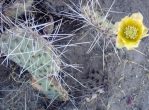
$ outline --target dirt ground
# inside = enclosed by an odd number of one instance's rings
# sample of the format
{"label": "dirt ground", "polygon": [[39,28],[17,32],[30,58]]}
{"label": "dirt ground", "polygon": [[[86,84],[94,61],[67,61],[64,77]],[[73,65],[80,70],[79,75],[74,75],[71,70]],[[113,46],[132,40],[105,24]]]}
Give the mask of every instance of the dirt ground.
{"label": "dirt ground", "polygon": [[[149,38],[147,37],[141,41],[141,43],[137,49],[138,50],[129,51],[124,49],[122,50],[118,50],[119,59],[111,44],[105,51],[105,64],[103,68],[103,53],[101,48],[97,44],[94,48],[88,55],[87,51],[91,45],[87,44],[83,44],[75,46],[67,47],[67,51],[65,54],[66,58],[63,58],[67,63],[72,64],[78,64],[81,71],[76,70],[71,68],[68,68],[65,70],[83,84],[85,88],[73,79],[64,75],[64,79],[66,83],[70,86],[71,90],[69,90],[70,95],[71,99],[66,102],[62,102],[56,101],[50,104],[51,100],[43,98],[45,97],[26,83],[29,76],[25,75],[20,79],[14,80],[12,76],[12,69],[4,67],[4,65],[0,65],[0,110],[149,110],[149,42]],[[149,14],[149,0],[116,0],[111,10],[116,12],[111,12],[109,17],[113,23],[120,20],[121,18],[134,12],[141,12],[144,17],[144,22],[147,27],[149,27],[149,20],[148,22]],[[69,34],[79,27],[77,21],[73,22],[69,19],[64,17],[64,22],[61,28],[59,33],[65,33]],[[71,42],[72,43],[89,42],[94,41],[90,33],[84,37],[83,37],[87,30],[87,29],[76,32]],[[51,8],[49,10],[53,13],[64,11],[70,11],[67,6],[60,1],[56,2],[51,2]],[[109,9],[113,1],[114,0],[99,0],[100,4],[103,9]],[[57,42],[55,44],[67,44],[70,39]],[[75,4],[79,4],[77,0],[74,0]],[[98,42],[103,46],[103,41]],[[59,19],[59,17],[55,17],[55,19]],[[27,101],[29,103],[24,103]],[[20,82],[16,82],[19,80]]]}
{"label": "dirt ground", "polygon": [[[110,45],[106,51],[106,59],[105,57],[106,63],[105,69],[103,72],[102,56],[102,52],[97,45],[90,54],[86,54],[87,48],[88,50],[88,45],[82,45],[75,48],[70,49],[70,59],[73,63],[82,64],[83,68],[83,73],[76,72],[75,77],[90,89],[80,91],[86,91],[82,93],[85,98],[90,97],[95,97],[90,102],[84,101],[80,103],[80,110],[149,110],[149,90],[148,82],[149,84],[148,73],[148,63],[149,65],[148,56],[149,52],[148,48],[148,44],[149,38],[144,38],[141,43],[137,51],[118,50],[120,51],[118,53],[120,57],[120,61],[116,54],[112,50]],[[148,17],[149,19],[148,11],[149,1],[145,0],[146,1],[132,0],[134,1],[124,0],[116,0],[114,5],[111,11],[122,12],[124,13],[117,13],[111,12],[111,17],[113,22],[119,21],[121,18],[134,12],[138,12],[138,11],[142,13],[144,17],[144,23],[149,27]],[[108,9],[111,5],[113,1],[111,0],[100,0],[101,5],[104,10],[104,8]],[[83,41],[91,40],[89,34]],[[101,90],[105,91],[103,93],[97,92]],[[70,110],[71,109],[66,107],[65,106],[66,110]]]}

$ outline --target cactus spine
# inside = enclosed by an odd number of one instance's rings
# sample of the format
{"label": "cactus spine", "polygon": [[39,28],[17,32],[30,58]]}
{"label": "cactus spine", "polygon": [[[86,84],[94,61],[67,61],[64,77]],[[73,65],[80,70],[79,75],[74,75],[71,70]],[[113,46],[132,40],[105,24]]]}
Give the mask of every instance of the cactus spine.
{"label": "cactus spine", "polygon": [[50,44],[45,39],[38,35],[38,33],[33,31],[29,28],[27,27],[26,29],[18,28],[13,28],[7,31],[0,35],[0,45],[1,53],[3,53],[6,55],[6,59],[8,58],[15,62],[20,66],[24,68],[23,69],[20,74],[22,74],[25,69],[26,70],[28,70],[32,75],[32,83],[33,87],[37,87],[36,88],[49,96],[49,98],[58,97],[62,100],[66,100],[68,99],[68,95],[64,88],[62,87],[60,83],[54,76],[58,76],[58,72],[60,71],[60,58],[56,55],[54,47]]}
{"label": "cactus spine", "polygon": [[15,0],[14,2],[7,5],[3,7],[3,14],[8,17],[11,18],[15,18],[19,16],[25,12],[28,12],[31,7],[31,6],[33,2],[33,0]]}
{"label": "cactus spine", "polygon": [[89,6],[89,4],[82,6],[81,10],[82,14],[83,15],[85,19],[84,19],[86,23],[87,24],[92,26],[96,28],[93,28],[100,32],[102,32],[108,36],[108,37],[112,35],[113,35],[113,31],[114,25],[106,18],[107,17],[103,15],[102,12],[96,9],[97,7],[96,8],[96,3],[94,3],[95,7],[94,5],[94,8],[92,7],[93,3],[92,5],[90,4]]}

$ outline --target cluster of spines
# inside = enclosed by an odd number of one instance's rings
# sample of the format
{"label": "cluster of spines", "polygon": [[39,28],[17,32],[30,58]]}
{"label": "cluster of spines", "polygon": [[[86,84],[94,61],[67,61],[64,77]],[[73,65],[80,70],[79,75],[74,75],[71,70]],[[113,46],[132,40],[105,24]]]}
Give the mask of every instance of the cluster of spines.
{"label": "cluster of spines", "polygon": [[3,7],[3,12],[2,12],[6,17],[13,18],[13,19],[16,18],[24,13],[29,12],[29,10],[31,7],[33,3],[33,0],[15,0],[14,2],[10,1],[12,2],[9,2],[9,4],[4,4],[3,2],[3,6],[2,9]]}
{"label": "cluster of spines", "polygon": [[107,35],[109,36],[113,35],[113,30],[114,26],[101,11],[96,8],[97,7],[98,7],[96,3],[92,4],[88,4],[90,3],[87,4],[82,6],[81,8],[81,12],[83,17],[86,24],[93,27],[98,31],[102,32]]}
{"label": "cluster of spines", "polygon": [[54,98],[52,97],[56,96],[63,100],[67,100],[68,99],[67,95],[69,95],[67,93],[61,85],[60,83],[54,76],[56,73],[57,75],[60,70],[60,60],[58,56],[53,52],[55,51],[51,45],[41,36],[38,35],[38,33],[33,31],[29,28],[24,29],[20,28],[13,28],[1,34],[0,39],[0,46],[1,52],[5,54],[6,55],[6,59],[10,59],[16,63],[20,66],[24,68],[23,69],[20,73],[21,74],[25,71],[23,70],[28,70],[32,75],[33,79],[32,81],[32,85],[42,91],[50,97],[48,98]]}

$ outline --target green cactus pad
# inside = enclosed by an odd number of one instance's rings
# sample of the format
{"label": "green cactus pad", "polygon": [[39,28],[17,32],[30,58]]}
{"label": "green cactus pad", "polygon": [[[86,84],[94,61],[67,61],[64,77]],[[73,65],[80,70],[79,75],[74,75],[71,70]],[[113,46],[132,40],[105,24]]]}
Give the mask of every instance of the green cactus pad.
{"label": "green cactus pad", "polygon": [[54,47],[48,42],[41,36],[39,36],[37,32],[35,32],[28,28],[24,29],[18,28],[14,28],[12,29],[7,31],[0,36],[0,46],[1,52],[5,54],[6,55],[6,59],[10,59],[16,63],[24,69],[19,73],[22,74],[24,70],[27,70],[32,74],[32,83],[33,87],[37,87],[36,88],[49,96],[49,98],[58,97],[60,98],[58,99],[66,100],[68,99],[68,95],[67,93],[58,81],[54,76],[58,76],[58,72],[60,71],[60,59],[56,53]]}

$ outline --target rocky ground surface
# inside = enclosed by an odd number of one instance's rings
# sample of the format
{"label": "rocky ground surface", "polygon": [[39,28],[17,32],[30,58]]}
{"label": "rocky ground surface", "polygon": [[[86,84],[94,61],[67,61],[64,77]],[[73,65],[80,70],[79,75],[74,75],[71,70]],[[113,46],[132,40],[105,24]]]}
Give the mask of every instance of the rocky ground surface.
{"label": "rocky ground surface", "polygon": [[[70,64],[78,64],[80,71],[68,67],[65,71],[66,71],[75,78],[82,83],[85,87],[82,86],[76,81],[72,78],[64,75],[65,82],[70,86],[71,90],[69,90],[70,96],[70,100],[66,102],[62,102],[56,101],[51,104],[51,100],[44,98],[39,92],[35,90],[26,82],[29,76],[25,75],[20,79],[13,76],[13,71],[11,67],[7,68],[3,65],[0,66],[0,110],[64,110],[126,110],[149,110],[149,42],[149,38],[147,37],[142,40],[140,45],[138,49],[132,51],[122,50],[118,50],[118,54],[115,53],[111,44],[105,51],[104,59],[105,57],[105,64],[103,67],[103,53],[101,48],[97,44],[94,48],[88,55],[87,51],[91,44],[83,44],[75,46],[67,47],[64,60]],[[112,19],[113,23],[120,20],[121,18],[134,12],[141,12],[144,17],[144,22],[149,28],[149,20],[148,22],[149,14],[149,1],[147,0],[140,1],[140,0],[116,0],[111,10],[109,18]],[[55,0],[54,2],[51,0],[50,8],[49,9],[53,16],[54,16],[54,20],[61,19],[61,16],[56,16],[55,13],[64,11],[70,12],[70,9],[64,4],[62,0]],[[78,21],[70,22],[73,20],[66,18],[68,17],[63,17],[63,21],[64,20],[59,33],[65,33],[70,34],[74,32],[74,30],[78,28]],[[71,42],[72,43],[89,42],[93,41],[92,33],[87,34],[84,38],[84,33],[88,30],[86,29],[76,32]],[[108,10],[114,0],[99,0],[102,8]],[[56,44],[67,44],[70,39],[66,39],[55,43]],[[77,0],[74,0],[75,4],[79,4]],[[103,46],[103,41],[98,42]],[[64,2],[71,3],[66,0]],[[14,71],[20,71],[18,69]]]}

